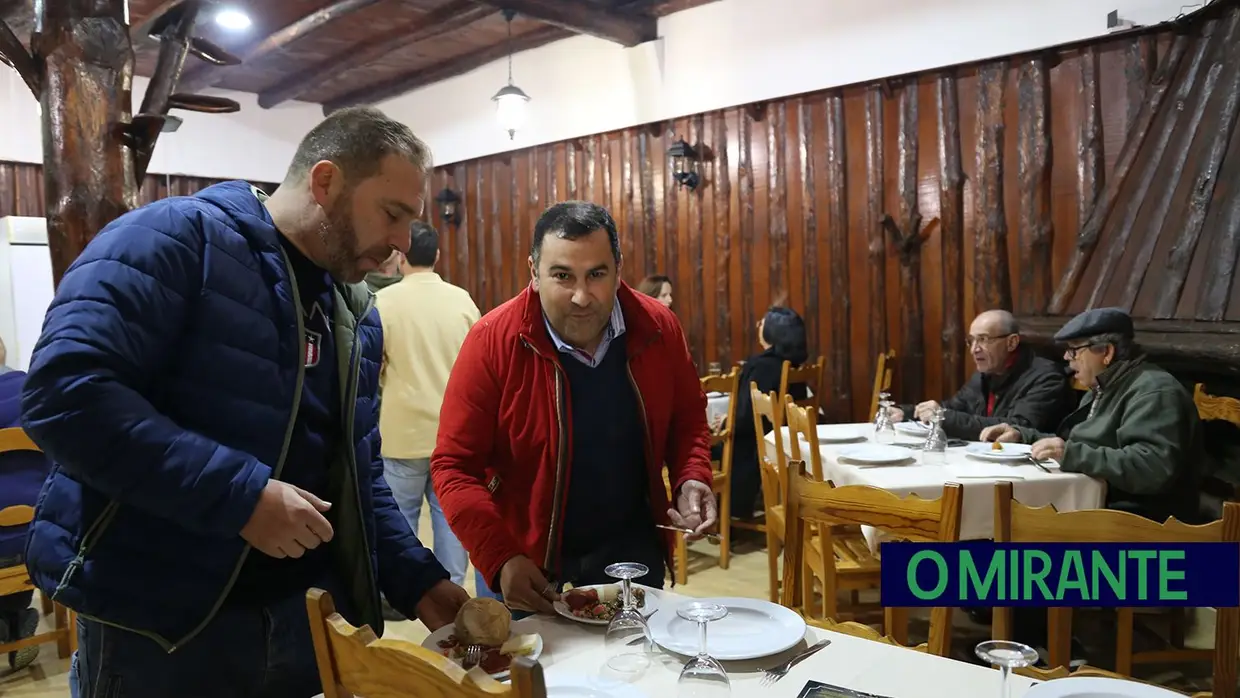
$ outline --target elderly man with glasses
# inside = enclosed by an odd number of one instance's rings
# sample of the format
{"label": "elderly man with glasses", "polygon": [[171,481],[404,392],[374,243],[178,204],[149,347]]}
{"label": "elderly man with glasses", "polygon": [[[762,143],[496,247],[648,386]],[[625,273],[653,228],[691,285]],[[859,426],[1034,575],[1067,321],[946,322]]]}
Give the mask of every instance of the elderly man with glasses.
{"label": "elderly man with glasses", "polygon": [[[945,411],[943,429],[949,437],[976,441],[984,428],[1005,423],[1043,430],[1052,430],[1071,408],[1072,398],[1070,386],[1062,369],[1053,362],[1036,356],[1030,348],[1022,344],[1018,323],[1011,313],[1003,310],[991,310],[979,314],[971,324],[966,346],[978,370],[958,393],[941,404]],[[932,400],[892,409],[892,421],[902,421],[908,416],[928,423],[941,403]]]}
{"label": "elderly man with glasses", "polygon": [[1134,340],[1133,322],[1127,313],[1114,307],[1086,311],[1068,322],[1053,338],[1066,346],[1064,355],[1079,382],[1088,389],[1078,408],[1061,423],[1054,434],[1025,426],[1003,424],[983,430],[981,440],[1031,443],[1034,458],[1059,460],[1063,471],[1083,473],[1107,482],[1107,507],[1135,513],[1160,522],[1172,515],[1183,521],[1195,522],[1199,510],[1197,490],[1203,456],[1200,423],[1192,396],[1174,376],[1150,362]]}

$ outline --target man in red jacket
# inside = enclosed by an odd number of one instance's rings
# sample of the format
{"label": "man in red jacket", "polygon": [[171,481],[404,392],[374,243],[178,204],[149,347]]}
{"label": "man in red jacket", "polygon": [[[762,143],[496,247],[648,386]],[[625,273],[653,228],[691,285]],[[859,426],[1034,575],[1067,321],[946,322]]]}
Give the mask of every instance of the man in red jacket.
{"label": "man in red jacket", "polygon": [[[566,202],[551,206],[536,223],[529,264],[532,282],[525,291],[480,319],[466,338],[447,385],[431,469],[434,489],[452,528],[467,549],[487,588],[478,592],[498,591],[512,609],[550,613],[560,584],[608,583],[604,568],[613,562],[641,562],[651,571],[641,582],[661,589],[673,539],[654,525],[665,522],[700,533],[716,522],[704,397],[679,323],[670,310],[620,281],[621,258],[615,222],[603,207],[583,202]],[[676,500],[672,509],[661,474],[666,463]]]}

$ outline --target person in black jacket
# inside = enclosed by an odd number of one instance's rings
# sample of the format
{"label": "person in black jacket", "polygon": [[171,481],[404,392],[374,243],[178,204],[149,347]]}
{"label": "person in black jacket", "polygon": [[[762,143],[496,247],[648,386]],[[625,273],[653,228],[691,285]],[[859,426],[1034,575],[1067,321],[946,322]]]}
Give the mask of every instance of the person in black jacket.
{"label": "person in black jacket", "polygon": [[[1016,319],[1006,310],[992,310],[981,313],[972,323],[966,344],[978,370],[957,394],[941,404],[945,409],[944,430],[948,437],[977,441],[983,428],[1004,423],[1024,426],[1043,431],[1052,431],[1073,407],[1074,398],[1066,372],[1056,363],[1034,355],[1033,351],[1021,343],[1020,330]],[[906,405],[892,410],[892,421],[903,421],[907,416],[928,423],[940,404],[932,400],[913,406]]]}
{"label": "person in black jacket", "polygon": [[[741,371],[735,416],[731,492],[733,517],[752,520],[761,490],[761,479],[758,460],[759,445],[753,426],[753,415],[750,382],[756,383],[760,392],[767,393],[778,390],[784,361],[790,361],[793,367],[799,367],[807,360],[806,331],[803,319],[793,310],[777,306],[769,309],[758,325],[759,341],[764,351],[746,360]],[[807,387],[803,384],[789,385],[789,392],[795,401],[807,398]],[[764,420],[764,434],[773,427]]]}

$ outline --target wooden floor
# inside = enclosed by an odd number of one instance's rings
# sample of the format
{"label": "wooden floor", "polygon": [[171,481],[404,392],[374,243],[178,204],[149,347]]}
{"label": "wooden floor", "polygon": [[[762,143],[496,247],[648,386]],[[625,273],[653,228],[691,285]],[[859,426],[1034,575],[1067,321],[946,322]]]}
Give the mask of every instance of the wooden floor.
{"label": "wooden floor", "polygon": [[[735,540],[729,570],[721,570],[717,564],[717,548],[702,540],[692,545],[690,556],[690,574],[688,584],[675,588],[678,592],[694,596],[706,597],[717,596],[767,597],[767,556],[756,535]],[[68,681],[69,660],[57,659],[55,644],[42,646],[38,661],[27,669],[9,673],[7,659],[0,657],[0,696],[7,698],[63,698],[69,696]],[[429,634],[421,622],[386,623],[385,636],[405,639],[419,643]],[[471,568],[466,578],[466,589],[474,594],[474,576]],[[425,508],[420,531],[430,532],[429,514]]]}

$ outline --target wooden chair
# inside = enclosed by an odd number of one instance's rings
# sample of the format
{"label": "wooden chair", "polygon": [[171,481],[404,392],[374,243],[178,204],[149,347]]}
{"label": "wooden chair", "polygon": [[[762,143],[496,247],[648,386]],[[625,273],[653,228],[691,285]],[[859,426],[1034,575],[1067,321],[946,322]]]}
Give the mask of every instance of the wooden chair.
{"label": "wooden chair", "polygon": [[824,379],[825,371],[825,358],[821,356],[814,362],[804,364],[799,367],[792,367],[791,362],[785,361],[782,366],[779,394],[781,402],[788,395],[790,386],[804,383],[812,394],[806,399],[794,402],[799,406],[810,408],[816,422],[821,411],[823,394],[825,387]]}
{"label": "wooden chair", "polygon": [[[812,593],[812,586],[805,581],[806,557],[812,549],[804,543],[812,525],[826,531],[838,526],[871,526],[897,538],[918,542],[957,542],[959,538],[963,487],[956,483],[946,483],[942,499],[925,500],[915,496],[904,498],[882,489],[866,486],[836,487],[830,483],[814,480],[808,476],[804,461],[789,460],[789,490],[786,513],[785,553],[782,604],[794,609]],[[950,651],[952,616],[952,608],[934,607],[931,612],[928,652],[946,657]],[[897,645],[907,646],[907,609],[884,607],[884,629]]]}
{"label": "wooden chair", "polygon": [[[765,395],[759,391],[756,382],[751,382],[749,386],[763,495],[764,523],[754,526],[766,535],[769,573],[769,600],[773,603],[779,603],[780,576],[778,568],[785,530],[785,506],[787,491],[786,453],[783,443],[783,427],[785,410],[781,410],[776,391]],[[764,420],[772,425],[775,444],[775,460],[771,461],[766,444],[764,430]]]}
{"label": "wooden chair", "polygon": [[429,698],[547,698],[542,666],[528,658],[518,657],[512,663],[510,684],[500,684],[478,668],[466,671],[453,661],[435,652],[406,641],[377,638],[368,626],[354,627],[336,612],[331,596],[322,589],[312,588],[307,593],[307,607],[316,658],[325,698],[406,698],[412,695]]}
{"label": "wooden chair", "polygon": [[893,349],[883,353],[878,354],[870,409],[868,415],[872,419],[877,413],[881,393],[889,390],[892,383],[892,371],[891,367],[897,355]]}
{"label": "wooden chair", "polygon": [[[726,570],[730,564],[731,522],[731,489],[730,484],[733,462],[733,449],[736,405],[739,397],[739,370],[735,367],[727,374],[700,378],[703,393],[720,392],[729,396],[728,410],[721,428],[710,435],[710,446],[722,445],[721,459],[712,462],[712,489],[719,499],[719,517],[720,545],[719,566]],[[677,533],[677,583],[685,583],[688,575],[686,537]]]}
{"label": "wooden chair", "polygon": [[[1222,520],[1199,526],[1184,524],[1173,518],[1161,524],[1128,512],[1099,509],[1060,513],[1051,506],[1035,508],[1021,504],[1013,499],[1012,482],[998,482],[995,491],[995,541],[1006,542],[1112,543],[1207,542],[1240,543],[1240,504],[1227,502]],[[1234,698],[1236,694],[1237,666],[1240,647],[1240,608],[1218,608],[1214,650],[1173,649],[1133,653],[1133,608],[1117,608],[1116,672],[1130,677],[1133,664],[1213,660],[1214,695],[1220,698]],[[1067,666],[1070,660],[1071,608],[1053,608],[1048,611],[1048,662],[1051,667]],[[995,608],[992,637],[1008,640],[1011,636],[1012,608]]]}
{"label": "wooden chair", "polygon": [[[804,609],[810,608],[815,580],[820,583],[823,591],[822,618],[841,619],[841,614],[853,619],[862,613],[877,612],[879,607],[860,603],[858,591],[878,588],[881,575],[879,561],[870,553],[869,546],[858,526],[840,526],[812,525],[812,535],[804,538]],[[785,410],[789,431],[789,451],[793,461],[808,461],[811,478],[820,482],[825,480],[816,422],[809,408],[798,407],[789,396],[785,395]],[[847,608],[842,611],[839,607],[837,595],[838,591],[850,591],[850,600]],[[808,458],[802,452],[802,439],[808,447]]]}
{"label": "wooden chair", "polygon": [[[0,644],[0,656],[23,648],[56,641],[59,658],[70,657],[77,647],[76,616],[72,611],[43,597],[44,613],[54,613],[54,629],[25,639]],[[34,590],[35,588],[25,565],[16,565],[0,569],[0,597]],[[0,429],[0,453],[25,451],[42,452],[39,448],[20,427]],[[0,527],[27,526],[34,520],[34,509],[27,505],[17,505],[0,509]]]}
{"label": "wooden chair", "polygon": [[839,622],[828,619],[823,620],[812,618],[806,618],[806,623],[810,626],[867,640],[880,642],[904,649],[921,652],[927,652],[929,643],[922,643],[916,646],[910,647],[898,642],[888,635],[884,635],[871,626],[856,622],[850,621]]}
{"label": "wooden chair", "polygon": [[1210,395],[1206,393],[1204,384],[1199,383],[1195,385],[1194,403],[1198,411],[1200,420],[1204,421],[1219,420],[1226,421],[1240,427],[1240,400],[1230,397]]}

